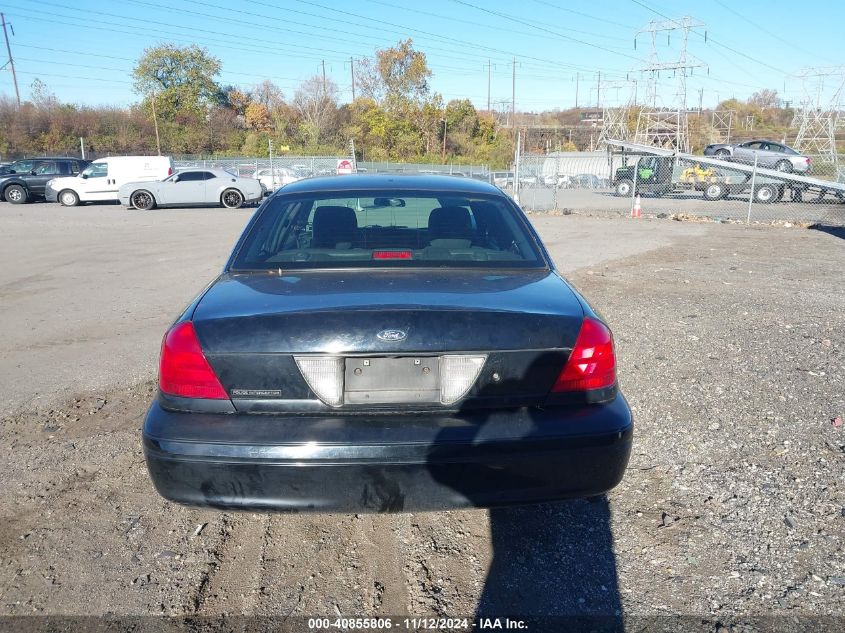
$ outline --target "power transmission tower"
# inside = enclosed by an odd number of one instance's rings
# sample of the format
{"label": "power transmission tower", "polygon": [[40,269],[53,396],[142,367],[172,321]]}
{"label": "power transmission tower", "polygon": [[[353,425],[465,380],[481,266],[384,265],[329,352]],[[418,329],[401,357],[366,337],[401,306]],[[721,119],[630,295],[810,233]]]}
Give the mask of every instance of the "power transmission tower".
{"label": "power transmission tower", "polygon": [[[652,21],[636,34],[648,33],[651,41],[651,50],[648,60],[641,70],[648,78],[646,108],[639,113],[635,142],[647,145],[653,145],[672,148],[683,151],[689,151],[686,73],[692,74],[695,68],[703,68],[708,65],[687,53],[688,37],[691,29],[704,27],[704,23],[692,17],[686,16],[681,18],[663,21]],[[677,61],[661,61],[658,52],[657,35],[666,32],[667,45],[671,44],[672,32],[681,32],[681,43]],[[658,80],[661,72],[671,72],[676,80],[677,86],[674,99],[663,107],[658,107]]]}
{"label": "power transmission tower", "polygon": [[710,137],[713,142],[720,142],[729,143],[734,120],[736,114],[735,110],[729,109],[724,110],[715,110],[712,112],[711,125],[715,138]]}
{"label": "power transmission tower", "polygon": [[[635,101],[637,80],[622,80],[620,81],[606,81],[601,84],[601,94],[599,98],[604,105],[602,117],[603,121],[597,145],[602,146],[608,139],[619,140],[629,140],[630,132],[628,125],[629,113]],[[616,91],[616,97],[612,103],[620,103],[619,95],[620,91],[624,91],[625,97],[621,105],[615,106],[608,106],[610,100],[607,93],[612,90]]]}
{"label": "power transmission tower", "polygon": [[845,123],[841,112],[845,85],[845,66],[820,68],[807,68],[798,73],[802,80],[804,95],[802,106],[796,113],[792,125],[799,128],[794,145],[795,149],[807,154],[817,155],[819,162],[831,165],[837,176],[841,175],[838,155],[835,140],[836,129]]}

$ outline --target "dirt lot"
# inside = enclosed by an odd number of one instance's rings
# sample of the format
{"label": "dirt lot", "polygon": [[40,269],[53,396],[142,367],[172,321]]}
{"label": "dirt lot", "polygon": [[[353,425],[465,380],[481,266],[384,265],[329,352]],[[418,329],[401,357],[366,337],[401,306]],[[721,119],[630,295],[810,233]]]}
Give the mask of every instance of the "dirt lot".
{"label": "dirt lot", "polygon": [[818,231],[640,220],[532,216],[557,262],[615,328],[623,386],[637,420],[634,456],[623,483],[603,500],[497,510],[394,515],[288,515],[228,514],[177,507],[157,497],[146,474],[138,432],[154,386],[155,359],[161,334],[187,301],[213,276],[250,213],[204,210],[128,213],[117,206],[62,209],[51,205],[11,206],[0,204],[0,382],[4,414],[0,428],[0,478],[6,485],[0,500],[0,614],[348,615],[601,614],[632,616],[695,615],[713,621],[739,616],[845,616],[845,427],[833,423],[845,416],[845,309],[843,236]]}

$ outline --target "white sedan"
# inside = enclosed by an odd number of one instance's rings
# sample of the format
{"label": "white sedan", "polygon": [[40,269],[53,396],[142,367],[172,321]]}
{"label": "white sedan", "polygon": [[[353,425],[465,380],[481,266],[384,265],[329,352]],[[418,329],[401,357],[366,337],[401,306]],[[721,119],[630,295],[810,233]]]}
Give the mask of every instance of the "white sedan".
{"label": "white sedan", "polygon": [[302,179],[302,176],[294,169],[283,167],[275,167],[272,169],[260,169],[256,171],[254,177],[262,183],[268,191],[273,191],[278,188],[292,183]]}
{"label": "white sedan", "polygon": [[239,177],[220,169],[192,169],[178,172],[161,181],[129,182],[120,187],[118,191],[118,199],[126,207],[146,210],[161,206],[182,206],[220,204],[227,208],[235,209],[247,204],[260,201],[264,197],[265,187],[257,179]]}

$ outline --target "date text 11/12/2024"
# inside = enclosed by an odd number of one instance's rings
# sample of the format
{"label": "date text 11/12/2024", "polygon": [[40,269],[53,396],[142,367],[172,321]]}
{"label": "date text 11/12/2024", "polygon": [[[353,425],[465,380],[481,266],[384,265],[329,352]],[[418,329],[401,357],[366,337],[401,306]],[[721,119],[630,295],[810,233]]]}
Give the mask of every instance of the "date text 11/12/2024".
{"label": "date text 11/12/2024", "polygon": [[492,618],[486,617],[475,620],[467,618],[435,618],[415,617],[393,618],[388,617],[380,618],[308,618],[308,630],[334,629],[347,630],[388,630],[392,629],[414,631],[430,629],[435,630],[523,630],[528,628],[528,624],[523,620],[507,618]]}

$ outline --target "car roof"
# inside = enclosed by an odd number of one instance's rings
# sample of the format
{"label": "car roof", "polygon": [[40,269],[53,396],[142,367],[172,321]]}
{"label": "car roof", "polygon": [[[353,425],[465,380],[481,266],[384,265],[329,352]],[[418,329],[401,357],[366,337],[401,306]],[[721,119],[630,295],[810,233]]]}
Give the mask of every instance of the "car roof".
{"label": "car roof", "polygon": [[85,159],[81,159],[77,157],[57,156],[46,156],[44,157],[32,157],[17,159],[7,164],[12,164],[16,162],[26,161],[47,160],[74,160],[76,161],[89,162]]}
{"label": "car roof", "polygon": [[306,178],[285,186],[276,195],[289,195],[293,193],[318,193],[338,191],[365,190],[386,191],[407,190],[504,195],[497,187],[482,181],[460,177],[424,174],[417,175],[401,174],[353,174],[337,176],[325,176]]}
{"label": "car roof", "polygon": [[180,174],[191,172],[211,172],[217,176],[232,177],[235,175],[225,170],[220,168],[202,167],[186,167],[188,168],[177,169],[175,173]]}
{"label": "car roof", "polygon": [[144,160],[154,160],[171,161],[171,156],[145,155],[132,155],[130,156],[107,156],[96,159],[92,162],[119,161],[126,161],[143,159]]}

